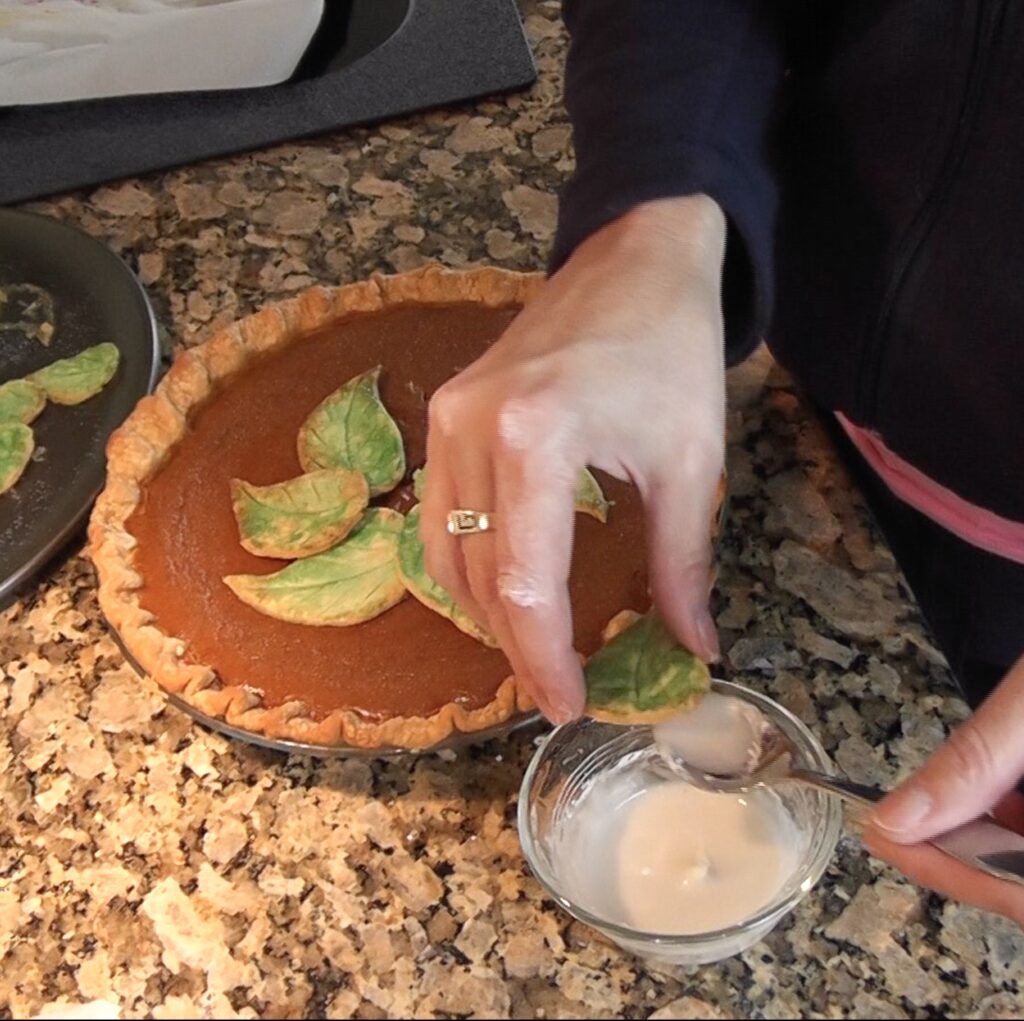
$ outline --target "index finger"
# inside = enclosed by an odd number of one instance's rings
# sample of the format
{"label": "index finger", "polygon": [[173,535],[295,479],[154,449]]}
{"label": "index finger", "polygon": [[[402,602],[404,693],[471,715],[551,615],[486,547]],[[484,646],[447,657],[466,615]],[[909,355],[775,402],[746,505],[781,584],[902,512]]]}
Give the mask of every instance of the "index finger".
{"label": "index finger", "polygon": [[529,444],[526,449],[504,449],[495,461],[497,589],[528,677],[520,678],[550,720],[557,723],[568,722],[582,714],[585,700],[582,669],[573,645],[573,627],[568,587],[573,542],[575,471],[568,467],[568,461],[541,446]]}
{"label": "index finger", "polygon": [[1000,880],[974,869],[928,844],[902,845],[888,840],[876,830],[870,829],[864,832],[864,844],[872,855],[896,867],[915,883],[936,891],[946,897],[962,901],[1009,918],[1024,927],[1024,888],[1016,884]]}

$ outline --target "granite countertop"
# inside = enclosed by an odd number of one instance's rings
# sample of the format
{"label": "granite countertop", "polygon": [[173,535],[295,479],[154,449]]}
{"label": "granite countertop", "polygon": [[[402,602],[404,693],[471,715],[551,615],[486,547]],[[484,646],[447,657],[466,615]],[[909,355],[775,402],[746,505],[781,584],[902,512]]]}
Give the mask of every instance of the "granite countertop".
{"label": "granite countertop", "polygon": [[[651,970],[556,910],[524,866],[514,826],[516,793],[536,732],[456,753],[395,762],[291,758],[230,742],[195,725],[131,672],[99,620],[92,568],[76,548],[0,619],[0,1017],[28,1017],[52,1002],[110,1001],[127,1017],[644,1017],[1018,1017],[1024,1004],[1024,935],[1010,923],[929,896],[865,857],[854,838],[845,838],[824,882],[775,933],[739,958],[691,973]],[[570,132],[560,100],[565,41],[556,3],[531,0],[523,5],[541,76],[530,92],[252,153],[31,204],[102,239],[136,268],[154,302],[168,348],[193,344],[240,315],[317,282],[336,283],[435,260],[456,267],[487,263],[520,269],[541,267],[553,233],[557,190],[571,169]],[[823,434],[790,382],[762,352],[730,376],[731,515],[723,543],[718,615],[726,656],[722,674],[774,694],[806,721],[853,779],[888,785],[920,762],[965,711],[886,550]]]}

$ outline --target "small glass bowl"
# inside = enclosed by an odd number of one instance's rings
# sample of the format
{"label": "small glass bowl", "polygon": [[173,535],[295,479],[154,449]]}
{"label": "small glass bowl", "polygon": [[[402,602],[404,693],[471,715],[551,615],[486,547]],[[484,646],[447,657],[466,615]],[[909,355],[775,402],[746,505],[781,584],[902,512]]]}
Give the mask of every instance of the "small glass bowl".
{"label": "small glass bowl", "polygon": [[[640,931],[605,917],[568,896],[574,885],[570,872],[584,863],[559,860],[559,823],[582,801],[593,779],[621,765],[625,756],[636,757],[638,767],[657,756],[650,727],[622,727],[584,719],[555,729],[536,752],[524,777],[518,809],[519,837],[530,868],[549,894],[572,916],[598,930],[628,952],[671,966],[692,966],[714,962],[739,954],[766,936],[819,881],[833,855],[840,833],[843,812],[838,801],[825,793],[792,782],[774,789],[791,815],[802,842],[796,870],[772,902],[751,917],[731,927],[699,934],[671,935]],[[792,741],[799,755],[797,766],[829,772],[831,763],[817,739],[795,716],[767,697],[729,682],[714,680],[712,690],[751,702]]]}

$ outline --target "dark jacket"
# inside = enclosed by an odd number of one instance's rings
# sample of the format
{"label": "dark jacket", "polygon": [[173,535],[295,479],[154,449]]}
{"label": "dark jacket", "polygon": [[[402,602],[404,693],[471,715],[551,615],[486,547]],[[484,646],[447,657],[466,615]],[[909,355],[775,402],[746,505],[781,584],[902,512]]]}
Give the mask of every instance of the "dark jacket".
{"label": "dark jacket", "polygon": [[744,356],[764,333],[777,358],[798,376],[818,401],[877,431],[892,450],[959,495],[1013,520],[1024,520],[1024,3],[1019,0],[771,0],[566,0],[565,15],[572,36],[565,96],[575,130],[578,169],[564,193],[553,265],[557,267],[583,238],[639,201],[705,191],[719,202],[731,221],[723,290],[730,360]]}

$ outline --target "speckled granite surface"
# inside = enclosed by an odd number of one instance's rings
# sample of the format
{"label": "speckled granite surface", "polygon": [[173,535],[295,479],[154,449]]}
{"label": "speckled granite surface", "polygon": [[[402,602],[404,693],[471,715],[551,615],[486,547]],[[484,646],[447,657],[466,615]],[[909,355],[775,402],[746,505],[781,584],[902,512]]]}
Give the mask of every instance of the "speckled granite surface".
{"label": "speckled granite surface", "polygon": [[[516,788],[533,747],[531,733],[453,756],[394,763],[292,759],[226,742],[165,707],[157,690],[135,678],[98,621],[91,568],[74,554],[0,618],[0,1016],[28,1017],[52,1002],[111,1001],[127,1017],[768,1017],[1018,1017],[1024,1007],[1024,936],[1008,923],[932,899],[866,859],[848,837],[824,883],[777,932],[743,957],[690,974],[651,971],[556,911],[524,868],[513,824]],[[192,344],[225,322],[316,281],[336,283],[434,258],[456,267],[484,261],[516,268],[540,267],[553,231],[556,189],[570,168],[569,132],[559,100],[564,41],[554,2],[523,4],[542,75],[531,93],[220,161],[32,205],[108,241],[138,271],[154,301],[169,343]],[[772,692],[805,719],[853,778],[887,784],[915,765],[964,712],[885,551],[817,426],[780,372],[759,356],[731,376],[731,518],[723,546],[719,620],[728,655],[723,674]]]}

